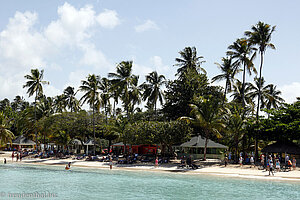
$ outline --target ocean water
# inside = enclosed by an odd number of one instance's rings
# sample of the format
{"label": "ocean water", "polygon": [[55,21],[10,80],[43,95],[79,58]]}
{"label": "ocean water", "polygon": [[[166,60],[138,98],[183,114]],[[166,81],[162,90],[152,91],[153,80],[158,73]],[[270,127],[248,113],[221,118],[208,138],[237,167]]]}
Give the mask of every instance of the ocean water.
{"label": "ocean water", "polygon": [[15,164],[9,164],[5,165],[0,165],[0,199],[70,199],[74,200],[85,199],[170,199],[201,199],[205,200],[224,199],[292,199],[300,199],[300,183],[269,180],[259,180],[212,176],[204,175],[192,175],[172,173],[129,171],[98,169],[85,169],[73,167],[70,171],[64,170],[64,166],[23,166]]}

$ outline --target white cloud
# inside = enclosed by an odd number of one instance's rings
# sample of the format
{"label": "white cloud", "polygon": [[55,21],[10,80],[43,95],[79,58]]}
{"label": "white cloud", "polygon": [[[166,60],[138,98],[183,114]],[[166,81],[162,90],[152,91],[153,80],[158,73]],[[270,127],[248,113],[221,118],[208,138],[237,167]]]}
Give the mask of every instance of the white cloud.
{"label": "white cloud", "polygon": [[155,22],[151,20],[147,20],[146,22],[140,25],[136,26],[135,27],[135,31],[139,33],[142,32],[144,32],[150,30],[159,30],[159,28]]}
{"label": "white cloud", "polygon": [[150,60],[152,64],[155,68],[155,70],[159,73],[157,74],[161,74],[165,76],[167,80],[168,79],[174,79],[174,75],[176,70],[175,69],[172,65],[170,68],[170,66],[163,64],[162,58],[159,56],[154,56],[150,58]]}
{"label": "white cloud", "polygon": [[62,93],[62,90],[56,88],[52,85],[44,85],[43,88],[44,94],[49,97],[53,97],[59,95],[63,94]]}
{"label": "white cloud", "polygon": [[71,4],[66,3],[62,6],[58,7],[58,11],[59,19],[50,23],[48,27],[46,27],[45,31],[45,35],[47,39],[57,46],[60,46],[65,44],[72,45],[82,41],[90,36],[88,29],[95,25],[95,20],[96,16],[92,6],[88,5],[84,6],[85,7],[78,9],[74,8]]}
{"label": "white cloud", "polygon": [[18,69],[22,68],[25,69],[29,67],[36,66],[45,66],[45,61],[43,58],[47,53],[46,49],[48,45],[47,41],[42,34],[34,30],[33,27],[37,21],[38,17],[36,13],[26,12],[24,13],[16,12],[15,16],[9,20],[9,24],[7,26],[5,30],[0,33],[0,59],[8,65],[10,66],[9,70],[14,69]]}
{"label": "white cloud", "polygon": [[152,68],[147,66],[135,63],[133,63],[133,74],[139,75],[140,82],[143,82],[145,78],[145,76],[152,72],[153,70]]}
{"label": "white cloud", "polygon": [[106,69],[111,67],[111,65],[107,60],[103,53],[99,50],[97,50],[95,46],[91,44],[86,44],[88,43],[80,45],[80,46],[82,49],[84,53],[84,54],[80,61],[80,64],[84,65],[88,65],[92,66],[97,69]]}
{"label": "white cloud", "polygon": [[300,97],[300,83],[298,82],[293,82],[293,83],[288,85],[284,85],[280,87],[279,88],[279,89],[282,93],[282,97],[285,101],[287,103],[292,103],[296,101],[296,97]]}
{"label": "white cloud", "polygon": [[[14,16],[10,18],[6,27],[0,31],[0,67],[1,71],[0,78],[0,99],[7,97],[11,99],[18,95],[22,95],[27,98],[26,91],[22,86],[25,82],[24,75],[29,74],[31,68],[50,69],[50,73],[56,72],[58,77],[63,76],[63,73],[70,73],[70,69],[64,67],[68,65],[91,67],[98,70],[110,68],[112,66],[100,49],[93,44],[94,30],[98,28],[112,28],[119,24],[120,22],[116,11],[106,10],[102,13],[96,13],[94,9],[90,4],[78,9],[68,3],[64,3],[63,5],[58,7],[57,12],[58,18],[42,26],[38,22],[38,14],[34,12],[16,12]],[[52,96],[61,93],[63,88],[59,89],[52,85],[45,87],[46,94]]]}
{"label": "white cloud", "polygon": [[96,19],[97,21],[102,27],[111,29],[120,24],[120,20],[116,11],[112,10],[105,9],[105,11],[99,14]]}

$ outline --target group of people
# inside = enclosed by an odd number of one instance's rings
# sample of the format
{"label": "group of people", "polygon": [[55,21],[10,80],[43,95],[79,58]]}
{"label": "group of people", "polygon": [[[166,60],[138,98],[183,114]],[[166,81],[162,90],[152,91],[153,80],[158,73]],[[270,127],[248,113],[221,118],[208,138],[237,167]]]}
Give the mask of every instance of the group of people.
{"label": "group of people", "polygon": [[16,162],[20,161],[18,160],[22,161],[23,155],[22,150],[21,152],[17,152],[13,151],[11,156],[12,158],[12,163],[14,161],[14,157],[16,157]]}

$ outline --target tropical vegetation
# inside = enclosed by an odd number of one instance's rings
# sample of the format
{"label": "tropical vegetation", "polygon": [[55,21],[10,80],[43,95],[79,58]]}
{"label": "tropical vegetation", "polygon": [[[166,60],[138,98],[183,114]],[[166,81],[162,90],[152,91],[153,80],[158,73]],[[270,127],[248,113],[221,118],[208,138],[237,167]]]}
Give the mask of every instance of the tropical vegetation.
{"label": "tropical vegetation", "polygon": [[[18,95],[14,100],[4,99],[0,101],[0,143],[3,145],[10,142],[16,136],[23,135],[35,140],[38,145],[55,142],[63,151],[77,138],[82,144],[92,138],[94,144],[93,155],[105,148],[110,148],[111,142],[121,142],[125,144],[151,144],[160,145],[164,154],[173,152],[172,146],[185,142],[192,136],[202,136],[206,138],[206,146],[208,138],[228,146],[230,151],[237,155],[242,151],[255,152],[257,157],[257,149],[270,142],[278,140],[287,140],[300,141],[299,132],[300,98],[293,104],[285,104],[276,85],[267,82],[262,75],[264,56],[268,47],[275,48],[270,39],[276,27],[263,22],[259,22],[251,27],[251,31],[246,31],[244,37],[238,39],[229,45],[220,63],[216,62],[221,72],[210,80],[204,66],[205,61],[203,56],[199,56],[196,47],[187,47],[179,51],[179,55],[172,64],[177,70],[174,80],[166,80],[165,76],[155,71],[145,75],[145,82],[140,84],[139,77],[133,73],[133,61],[122,61],[116,65],[115,72],[104,75],[89,74],[77,89],[71,86],[67,87],[62,94],[52,97],[45,96],[43,92],[43,85],[50,83],[43,80],[44,70],[32,69],[30,74],[25,76],[26,82],[23,88],[28,88],[27,92],[29,96],[34,96],[34,102],[30,103]],[[258,52],[260,56],[260,66],[256,67],[254,61]],[[225,85],[211,85],[217,81],[225,81]],[[252,77],[252,73],[257,74],[256,68],[259,68],[259,76]],[[206,160],[206,148],[202,157]],[[84,104],[88,105],[89,109],[84,109]],[[246,77],[253,80],[247,82]],[[237,76],[242,72],[241,78]]]}

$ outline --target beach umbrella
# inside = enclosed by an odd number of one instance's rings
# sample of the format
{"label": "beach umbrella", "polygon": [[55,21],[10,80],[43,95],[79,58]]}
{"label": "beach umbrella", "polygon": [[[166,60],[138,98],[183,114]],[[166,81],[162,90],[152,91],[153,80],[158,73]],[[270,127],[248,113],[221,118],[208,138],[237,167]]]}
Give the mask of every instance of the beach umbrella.
{"label": "beach umbrella", "polygon": [[87,146],[87,149],[86,153],[88,156],[88,152],[89,146],[93,146],[94,144],[94,140],[89,139],[88,141],[83,144]]}

